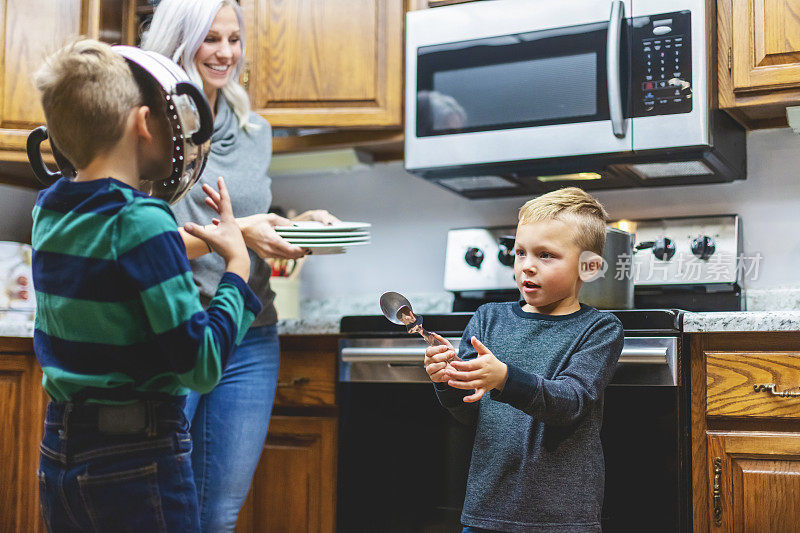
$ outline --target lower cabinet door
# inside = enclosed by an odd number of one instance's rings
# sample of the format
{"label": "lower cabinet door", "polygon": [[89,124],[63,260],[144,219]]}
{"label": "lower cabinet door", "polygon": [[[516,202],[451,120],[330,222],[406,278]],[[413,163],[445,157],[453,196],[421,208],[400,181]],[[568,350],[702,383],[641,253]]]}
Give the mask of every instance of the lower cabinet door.
{"label": "lower cabinet door", "polygon": [[708,432],[709,512],[709,528],[711,532],[787,532],[800,531],[800,433],[738,432]]}
{"label": "lower cabinet door", "polygon": [[326,533],[335,531],[336,479],[336,433],[337,423],[336,418],[292,416],[273,416],[270,422],[269,433],[246,501],[240,513],[236,532]]}
{"label": "lower cabinet door", "polygon": [[45,531],[39,506],[37,473],[39,458],[39,445],[41,440],[47,401],[41,386],[42,373],[34,355],[30,353],[14,354],[2,354],[4,346],[0,346],[0,532],[23,532],[37,533]]}

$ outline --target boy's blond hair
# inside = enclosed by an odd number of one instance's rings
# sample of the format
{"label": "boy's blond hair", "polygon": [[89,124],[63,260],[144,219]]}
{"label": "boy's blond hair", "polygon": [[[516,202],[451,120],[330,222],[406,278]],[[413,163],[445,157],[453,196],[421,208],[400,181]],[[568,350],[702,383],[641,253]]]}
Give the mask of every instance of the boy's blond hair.
{"label": "boy's blond hair", "polygon": [[518,222],[518,226],[548,220],[559,220],[575,226],[572,235],[574,241],[582,251],[591,251],[601,255],[605,242],[607,213],[601,204],[593,197],[578,187],[570,187],[553,191],[528,201],[520,208]]}
{"label": "boy's blond hair", "polygon": [[134,77],[124,58],[113,51],[109,45],[92,39],[79,39],[49,56],[34,75],[34,82],[40,92],[49,135],[53,143],[77,169],[85,168],[97,155],[113,147],[122,136],[129,111],[136,106],[142,104],[142,95]]}

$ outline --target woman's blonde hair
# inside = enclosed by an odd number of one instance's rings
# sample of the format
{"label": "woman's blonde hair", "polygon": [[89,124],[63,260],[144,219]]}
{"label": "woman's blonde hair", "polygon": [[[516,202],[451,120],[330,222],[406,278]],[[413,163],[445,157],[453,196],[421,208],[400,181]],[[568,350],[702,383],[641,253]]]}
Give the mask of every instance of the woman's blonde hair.
{"label": "woman's blonde hair", "polygon": [[243,67],[246,49],[245,30],[243,15],[239,4],[233,0],[162,0],[156,9],[149,27],[142,36],[141,47],[146,50],[152,50],[170,58],[181,66],[199,87],[203,87],[202,79],[194,63],[194,56],[206,37],[219,10],[225,6],[233,8],[239,24],[242,55],[227,83],[221,91],[236,116],[241,127],[246,129],[254,125],[249,124],[250,102],[246,91],[236,82]]}
{"label": "woman's blonde hair", "polygon": [[78,169],[83,169],[99,154],[113,147],[121,139],[129,112],[135,107],[144,103],[142,93],[124,58],[113,51],[109,45],[95,40],[85,38],[76,40],[47,57],[42,66],[34,73],[34,82],[41,95],[41,100],[47,123],[48,134],[59,151]]}
{"label": "woman's blonde hair", "polygon": [[519,209],[518,226],[548,220],[558,220],[571,224],[574,228],[572,234],[574,241],[582,251],[591,251],[601,255],[605,242],[607,213],[601,204],[593,197],[581,189],[574,186],[553,191],[528,201]]}

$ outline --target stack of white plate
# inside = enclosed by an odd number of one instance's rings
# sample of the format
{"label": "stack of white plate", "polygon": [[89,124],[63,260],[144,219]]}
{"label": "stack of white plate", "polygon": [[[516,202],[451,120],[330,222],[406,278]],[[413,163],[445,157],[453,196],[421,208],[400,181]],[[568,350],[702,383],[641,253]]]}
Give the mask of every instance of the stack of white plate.
{"label": "stack of white plate", "polygon": [[331,225],[327,225],[317,222],[304,221],[296,222],[291,226],[279,226],[275,228],[276,232],[290,243],[308,249],[313,255],[345,253],[347,247],[365,245],[370,243],[370,234],[369,229],[372,224],[360,222],[342,222]]}

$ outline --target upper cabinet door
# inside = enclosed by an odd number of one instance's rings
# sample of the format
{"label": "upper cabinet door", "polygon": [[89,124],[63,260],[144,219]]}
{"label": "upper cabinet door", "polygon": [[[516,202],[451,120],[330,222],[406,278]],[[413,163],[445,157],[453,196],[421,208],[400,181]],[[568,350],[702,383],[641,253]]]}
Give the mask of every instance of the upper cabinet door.
{"label": "upper cabinet door", "polygon": [[401,0],[241,0],[245,16],[248,47],[246,68],[240,80],[248,89],[254,110],[261,114],[275,127],[400,127],[402,119],[402,68],[404,4]]}
{"label": "upper cabinet door", "polygon": [[733,82],[735,92],[744,92],[769,88],[781,88],[800,87],[800,3],[796,0],[733,0],[733,52],[732,56]]}
{"label": "upper cabinet door", "polygon": [[73,37],[81,34],[93,36],[97,35],[98,0],[5,0],[0,3],[0,31],[2,35],[2,46],[0,50],[0,139],[0,150],[23,150],[29,130],[44,123],[45,119],[32,78],[46,56],[65,44]]}

